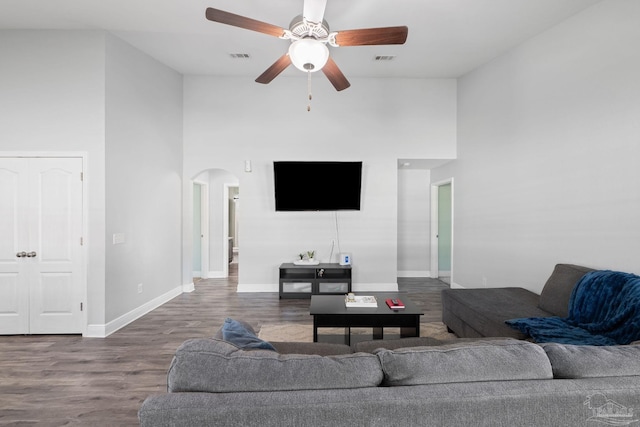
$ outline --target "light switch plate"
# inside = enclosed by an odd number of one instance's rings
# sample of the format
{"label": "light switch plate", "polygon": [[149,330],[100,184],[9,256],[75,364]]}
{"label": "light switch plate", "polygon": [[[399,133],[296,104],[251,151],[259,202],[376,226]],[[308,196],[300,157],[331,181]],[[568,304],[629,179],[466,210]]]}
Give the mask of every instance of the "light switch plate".
{"label": "light switch plate", "polygon": [[114,245],[119,244],[123,244],[125,241],[125,234],[123,233],[116,233],[114,234],[113,235],[113,243]]}

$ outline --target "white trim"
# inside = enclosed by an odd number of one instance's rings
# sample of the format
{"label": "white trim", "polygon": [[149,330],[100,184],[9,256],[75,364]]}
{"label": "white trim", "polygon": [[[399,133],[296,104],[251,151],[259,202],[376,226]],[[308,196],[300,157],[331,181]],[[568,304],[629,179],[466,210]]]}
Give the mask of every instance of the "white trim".
{"label": "white trim", "polygon": [[222,215],[223,213],[222,224],[222,262],[223,274],[222,278],[227,278],[229,274],[229,262],[228,258],[229,246],[229,190],[230,186],[236,186],[235,184],[225,183],[223,185],[223,199],[222,204],[223,208]]}
{"label": "white trim", "polygon": [[456,283],[452,282],[451,287],[450,285],[451,289],[465,289],[465,287]]}
{"label": "white trim", "polygon": [[[201,209],[200,222],[201,220],[200,229],[202,235],[200,252],[201,254],[201,271],[192,273],[193,277],[201,277],[205,279],[209,277],[201,275],[209,269],[209,241],[210,237],[209,232],[209,184],[203,180],[193,179],[192,184],[200,185],[201,189],[200,198]],[[193,217],[193,204],[195,200],[192,192],[192,205],[191,214]],[[191,227],[195,226],[193,223]]]}
{"label": "white trim", "polygon": [[192,283],[184,284],[182,286],[182,292],[185,293],[190,293],[194,291],[195,291],[195,285],[192,281]]}
{"label": "white trim", "polygon": [[355,292],[398,292],[398,283],[352,283],[352,291]]}
{"label": "white trim", "polygon": [[253,292],[257,293],[264,292],[279,292],[279,284],[238,284],[237,289],[237,293],[249,292]]}
{"label": "white trim", "polygon": [[417,277],[424,278],[428,278],[432,277],[431,275],[431,271],[398,271],[397,274],[398,277],[405,278]]}
{"label": "white trim", "polygon": [[166,293],[157,297],[146,303],[104,325],[88,325],[86,334],[82,335],[86,337],[103,338],[108,336],[127,325],[183,293],[183,286],[179,286]]}
{"label": "white trim", "polygon": [[223,271],[209,271],[206,278],[218,279],[223,278],[227,278],[228,276],[228,272],[226,273]]}

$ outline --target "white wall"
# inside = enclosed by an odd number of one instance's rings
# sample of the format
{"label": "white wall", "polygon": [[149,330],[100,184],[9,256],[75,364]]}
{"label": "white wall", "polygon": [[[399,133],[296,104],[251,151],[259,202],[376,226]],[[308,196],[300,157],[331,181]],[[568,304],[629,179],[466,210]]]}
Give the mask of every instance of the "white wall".
{"label": "white wall", "polygon": [[637,164],[640,157],[640,24],[640,2],[633,0],[616,0],[599,3],[462,78],[459,83],[458,112],[458,160],[431,173],[434,180],[455,176],[454,282],[465,287],[480,287],[485,276],[488,286],[521,286],[540,292],[554,265],[563,262],[640,273],[640,169]]}
{"label": "white wall", "polygon": [[431,207],[430,196],[430,169],[405,169],[399,168],[398,173],[398,249],[397,257],[399,277],[430,277],[431,264],[430,235]]}
{"label": "white wall", "polygon": [[[166,299],[182,292],[181,271],[181,190],[182,160],[182,76],[114,36],[106,35],[106,204],[107,208],[106,225],[106,320],[108,324],[157,298]],[[126,242],[116,245],[112,244],[112,235],[122,233]],[[138,284],[143,284],[142,293],[138,292]]]}
{"label": "white wall", "polygon": [[[273,196],[273,160],[355,160],[364,162],[363,176],[362,211],[338,213],[341,250],[353,254],[355,289],[368,289],[395,286],[397,270],[397,158],[450,158],[455,155],[456,113],[456,80],[382,79],[351,79],[352,87],[345,91],[337,93],[322,75],[316,75],[313,82],[314,93],[311,112],[306,111],[306,78],[280,77],[269,85],[257,85],[252,79],[186,76],[184,90],[184,176],[187,181],[208,168],[224,169],[239,177],[243,208],[240,213],[240,290],[277,291],[278,265],[283,262],[292,262],[299,251],[315,249],[321,261],[328,261],[332,239],[336,238],[334,214],[325,212],[275,212]],[[186,240],[183,244],[184,254],[183,283],[190,282],[191,243]],[[244,172],[244,160],[252,160],[252,173]],[[309,191],[313,191],[313,182],[323,177],[309,177]],[[185,200],[184,207],[192,206],[190,200]]]}
{"label": "white wall", "polygon": [[33,31],[0,31],[0,151],[27,154],[76,152],[86,154],[88,161],[84,183],[87,191],[88,217],[85,240],[87,263],[87,323],[103,324],[105,319],[105,159],[104,150],[105,128],[104,118],[105,102],[105,36],[103,32]]}

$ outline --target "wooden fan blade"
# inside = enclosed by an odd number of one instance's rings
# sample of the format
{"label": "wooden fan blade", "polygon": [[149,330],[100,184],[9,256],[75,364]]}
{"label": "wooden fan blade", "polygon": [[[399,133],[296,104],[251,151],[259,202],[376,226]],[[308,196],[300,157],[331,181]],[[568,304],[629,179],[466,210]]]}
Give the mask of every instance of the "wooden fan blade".
{"label": "wooden fan blade", "polygon": [[206,18],[211,21],[217,22],[233,26],[258,32],[277,37],[281,37],[285,32],[283,28],[239,15],[213,8],[206,8]]}
{"label": "wooden fan blade", "polygon": [[351,30],[341,31],[337,32],[335,39],[338,46],[352,46],[377,45],[404,44],[407,38],[408,32],[408,27],[404,26],[399,26],[395,27],[387,27]]}
{"label": "wooden fan blade", "polygon": [[329,57],[326,64],[322,69],[323,72],[334,87],[338,91],[346,89],[351,86],[350,84],[333,59]]}
{"label": "wooden fan blade", "polygon": [[291,64],[291,60],[288,53],[281,57],[273,64],[258,77],[255,81],[259,83],[266,84],[270,83],[274,79]]}

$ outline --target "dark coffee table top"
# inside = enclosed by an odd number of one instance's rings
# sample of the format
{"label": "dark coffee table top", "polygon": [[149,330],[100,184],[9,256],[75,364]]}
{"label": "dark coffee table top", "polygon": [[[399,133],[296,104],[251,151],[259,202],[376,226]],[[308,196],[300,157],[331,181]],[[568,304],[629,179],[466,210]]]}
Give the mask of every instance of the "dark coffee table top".
{"label": "dark coffee table top", "polygon": [[[412,315],[420,315],[424,314],[421,308],[408,299],[407,294],[395,292],[359,292],[355,295],[362,296],[375,296],[377,300],[377,308],[345,307],[345,295],[311,295],[310,315],[320,315],[333,314],[337,315],[354,314],[397,315],[401,314]],[[400,299],[405,305],[404,309],[393,310],[388,307],[385,300],[389,298],[393,299],[395,298]]]}

